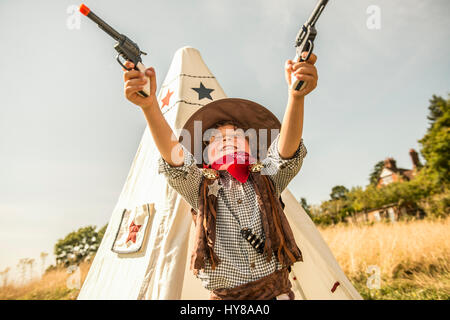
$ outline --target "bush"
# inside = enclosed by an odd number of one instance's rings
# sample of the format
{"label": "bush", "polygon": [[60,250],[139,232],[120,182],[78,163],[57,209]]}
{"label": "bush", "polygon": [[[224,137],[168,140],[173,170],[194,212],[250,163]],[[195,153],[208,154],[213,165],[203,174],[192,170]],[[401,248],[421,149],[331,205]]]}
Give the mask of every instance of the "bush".
{"label": "bush", "polygon": [[95,226],[89,226],[81,228],[74,232],[69,233],[64,239],[59,239],[54,248],[54,253],[56,256],[56,261],[58,266],[62,265],[66,267],[73,264],[78,264],[88,258],[92,257],[97,251],[107,227],[106,224],[103,228],[97,231]]}

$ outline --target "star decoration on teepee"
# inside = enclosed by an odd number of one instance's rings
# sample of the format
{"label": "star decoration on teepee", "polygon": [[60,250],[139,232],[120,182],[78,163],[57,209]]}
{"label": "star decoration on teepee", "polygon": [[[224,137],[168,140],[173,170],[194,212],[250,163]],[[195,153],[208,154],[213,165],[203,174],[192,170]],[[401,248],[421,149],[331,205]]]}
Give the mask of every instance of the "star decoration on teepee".
{"label": "star decoration on teepee", "polygon": [[212,184],[208,185],[208,196],[212,194],[217,197],[217,194],[221,187],[223,186],[219,185],[217,178]]}
{"label": "star decoration on teepee", "polygon": [[135,225],[134,221],[133,221],[130,226],[129,229],[129,234],[126,240],[126,244],[129,241],[133,241],[131,242],[136,243],[136,237],[139,230],[142,226],[143,225]]}
{"label": "star decoration on teepee", "polygon": [[170,89],[169,89],[165,97],[161,100],[162,102],[161,110],[164,106],[168,106],[170,101],[170,99],[173,93],[175,92],[172,91],[171,93]]}
{"label": "star decoration on teepee", "polygon": [[210,89],[205,87],[201,81],[200,83],[200,87],[198,88],[191,88],[199,94],[199,96],[198,100],[200,100],[204,98],[209,98],[207,99],[213,100],[213,99],[210,94],[215,89]]}

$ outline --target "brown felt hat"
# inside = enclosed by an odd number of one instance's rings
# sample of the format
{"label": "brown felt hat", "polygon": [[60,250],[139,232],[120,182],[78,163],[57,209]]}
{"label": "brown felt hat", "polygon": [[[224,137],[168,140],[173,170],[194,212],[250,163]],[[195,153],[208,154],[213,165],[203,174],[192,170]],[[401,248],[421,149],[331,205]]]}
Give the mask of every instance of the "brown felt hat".
{"label": "brown felt hat", "polygon": [[[206,145],[203,141],[207,129],[214,127],[215,124],[221,121],[231,120],[247,133],[254,136],[255,146],[250,145],[253,156],[258,155],[257,157],[260,161],[261,155],[265,156],[267,149],[276,137],[281,127],[281,123],[273,113],[261,105],[252,101],[238,98],[227,98],[216,100],[204,106],[194,113],[186,122],[183,129],[189,131],[189,136],[180,135],[179,142],[185,147],[194,155],[198,165],[202,166],[203,161],[202,157],[204,149]],[[201,153],[192,152],[194,150],[199,151],[201,147]],[[260,150],[260,148],[266,148],[266,150]]]}

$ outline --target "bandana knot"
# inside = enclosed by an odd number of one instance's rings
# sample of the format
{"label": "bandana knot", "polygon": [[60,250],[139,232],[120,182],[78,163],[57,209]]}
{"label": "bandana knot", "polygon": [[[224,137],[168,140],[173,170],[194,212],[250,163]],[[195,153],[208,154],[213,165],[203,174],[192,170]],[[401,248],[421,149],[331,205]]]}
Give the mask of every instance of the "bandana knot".
{"label": "bandana knot", "polygon": [[226,170],[237,180],[242,183],[246,182],[248,178],[250,173],[249,168],[250,164],[255,163],[255,159],[246,152],[240,151],[235,151],[237,152],[227,154],[213,162],[210,166],[213,169],[218,170],[225,164],[230,164]]}

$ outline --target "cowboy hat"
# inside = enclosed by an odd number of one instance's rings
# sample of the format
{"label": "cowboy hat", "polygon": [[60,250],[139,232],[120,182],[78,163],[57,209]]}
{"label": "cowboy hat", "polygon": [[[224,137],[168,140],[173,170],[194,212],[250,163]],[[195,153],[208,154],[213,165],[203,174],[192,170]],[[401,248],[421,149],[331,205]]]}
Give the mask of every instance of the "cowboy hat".
{"label": "cowboy hat", "polygon": [[[213,128],[216,123],[223,121],[232,121],[249,136],[256,139],[249,140],[253,156],[259,159],[265,158],[265,153],[279,132],[281,124],[274,114],[261,105],[252,101],[238,98],[226,98],[213,101],[196,111],[186,122],[182,131],[189,134],[181,134],[179,140],[182,145],[194,155],[198,166],[202,166],[203,162],[202,156],[206,145],[204,141],[209,141],[209,136],[207,130]],[[192,152],[192,150],[201,150],[201,153]]]}

